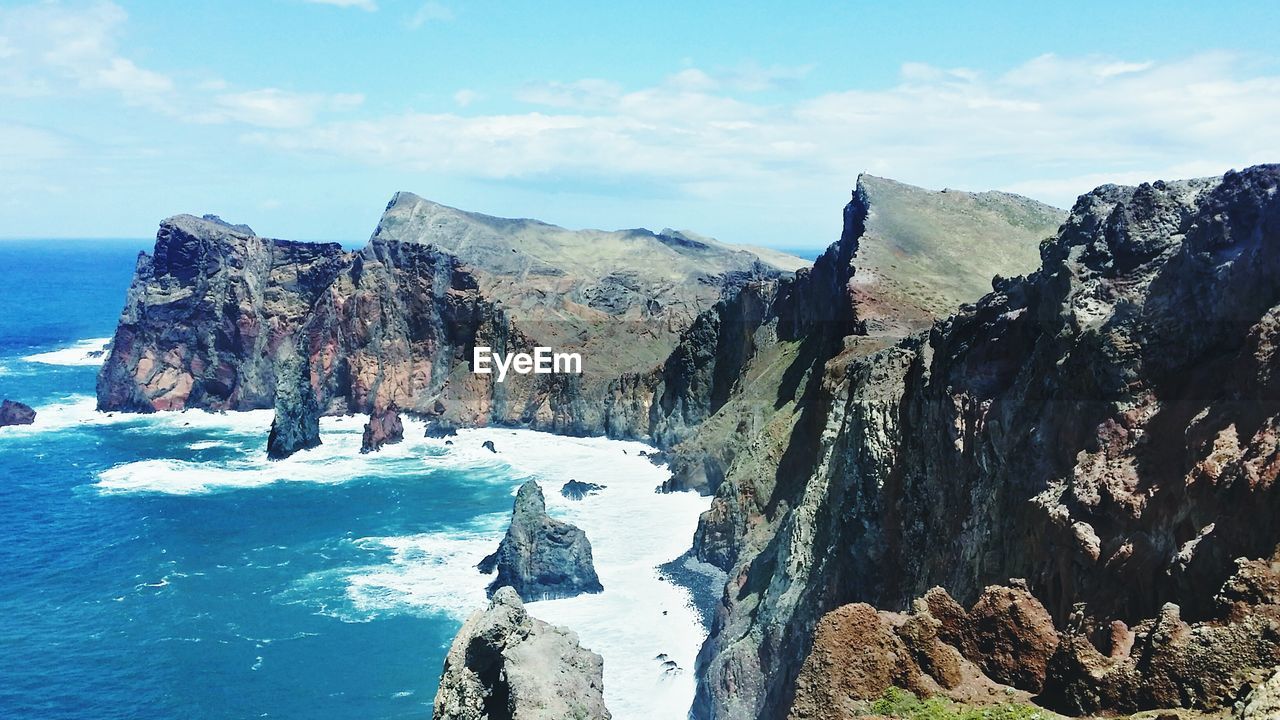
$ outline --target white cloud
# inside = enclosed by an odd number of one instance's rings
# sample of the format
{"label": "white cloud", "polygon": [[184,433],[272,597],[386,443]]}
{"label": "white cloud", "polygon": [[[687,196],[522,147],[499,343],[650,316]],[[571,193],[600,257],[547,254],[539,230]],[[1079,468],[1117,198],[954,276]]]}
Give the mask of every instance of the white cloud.
{"label": "white cloud", "polygon": [[127,16],[123,9],[111,2],[99,1],[86,4],[69,5],[58,2],[45,2],[0,9],[0,54],[5,62],[0,67],[0,94],[15,96],[37,96],[64,93],[71,89],[95,91],[102,90],[119,92],[127,101],[139,104],[155,104],[173,88],[173,81],[164,74],[141,68],[118,52],[116,39]]}
{"label": "white cloud", "polygon": [[435,22],[447,22],[453,20],[455,16],[450,8],[434,0],[428,0],[409,18],[406,24],[408,28],[416,30],[427,24]]}
{"label": "white cloud", "polygon": [[1248,75],[1242,59],[1224,54],[1205,54],[1173,62],[1129,62],[1112,58],[1039,56],[1000,74],[915,64],[904,66],[898,83],[888,88],[825,93],[787,106],[739,100],[724,79],[690,68],[652,87],[629,91],[602,78],[522,89],[517,97],[545,109],[529,113],[467,117],[446,113],[408,113],[350,122],[323,123],[298,133],[253,135],[252,142],[291,151],[329,153],[372,165],[477,178],[633,179],[672,184],[691,194],[720,197],[766,196],[775,189],[845,186],[863,169],[930,186],[1019,188],[1063,205],[1105,178],[1132,181],[1280,159],[1280,126],[1268,120],[1280,114],[1280,76]]}
{"label": "white cloud", "polygon": [[347,8],[357,8],[369,12],[377,11],[378,6],[375,0],[302,0],[303,2]]}
{"label": "white cloud", "polygon": [[[228,81],[215,77],[180,85],[171,75],[141,66],[121,53],[119,39],[128,16],[121,7],[105,0],[83,3],[71,3],[48,0],[0,10],[0,96],[74,96],[98,92],[113,93],[130,105],[144,106],[177,119],[200,123],[239,123],[268,128],[296,128],[312,123],[321,113],[349,111],[364,102],[362,94],[301,93],[269,88],[236,91]],[[362,5],[358,0],[333,0],[338,3]]]}
{"label": "white cloud", "polygon": [[294,93],[272,88],[222,94],[214,97],[211,108],[192,117],[195,121],[211,123],[236,122],[267,128],[299,128],[311,124],[318,113],[325,111],[344,111],[353,109],[363,104],[364,96],[357,94],[334,94]]}
{"label": "white cloud", "polygon": [[475,91],[470,89],[462,89],[454,93],[453,98],[457,105],[464,108],[469,106],[477,100],[481,98],[481,95]]}

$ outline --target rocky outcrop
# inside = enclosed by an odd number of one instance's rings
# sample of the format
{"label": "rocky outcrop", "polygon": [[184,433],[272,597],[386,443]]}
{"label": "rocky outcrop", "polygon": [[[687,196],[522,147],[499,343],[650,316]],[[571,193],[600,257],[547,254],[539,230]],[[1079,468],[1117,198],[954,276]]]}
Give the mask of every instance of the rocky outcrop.
{"label": "rocky outcrop", "polygon": [[[494,424],[525,426],[569,434],[646,438],[651,435],[653,397],[662,391],[661,366],[693,319],[728,291],[756,278],[780,278],[793,263],[777,253],[753,253],[681,233],[568,231],[533,221],[500,219],[452,210],[404,193],[394,198],[369,244],[357,253],[344,252],[340,246],[270,240],[216,219],[177,216],[162,223],[153,255],[141,255],[112,348],[98,380],[99,409],[147,412],[191,408],[235,410],[274,407],[279,348],[298,346],[310,366],[316,398],[325,414],[371,413],[390,406],[432,418],[431,428],[450,428]],[[584,356],[581,375],[509,375],[504,382],[470,372],[471,350],[478,345],[505,355],[542,345]]]}
{"label": "rocky outcrop", "polygon": [[[793,706],[799,674],[824,614],[852,602],[898,612],[936,584],[967,605],[978,602],[986,586],[1019,576],[1064,637],[1045,663],[1048,634],[1028,647],[1003,641],[980,650],[988,672],[1045,673],[1044,695],[1064,709],[1124,708],[1118,688],[1125,687],[1135,708],[1162,705],[1221,707],[1241,686],[1243,669],[1273,662],[1269,620],[1256,599],[1272,591],[1264,574],[1237,575],[1237,558],[1253,570],[1280,542],[1275,481],[1280,464],[1274,363],[1280,302],[1280,167],[1262,166],[1216,179],[1102,188],[1082,197],[1057,236],[1041,247],[1042,268],[1025,278],[995,279],[992,293],[921,334],[878,345],[870,321],[808,375],[812,390],[784,426],[740,421],[726,447],[774,447],[777,473],[744,477],[729,459],[713,507],[699,531],[711,559],[729,563],[729,583],[700,661],[699,718],[778,716]],[[998,619],[1020,604],[994,596],[989,607]],[[724,408],[699,428],[715,427]],[[853,314],[864,307],[854,293]]]}
{"label": "rocky outcrop", "polygon": [[597,593],[603,590],[594,568],[590,543],[582,530],[570,524],[550,518],[547,514],[542,490],[535,481],[528,481],[518,490],[510,526],[498,549],[477,566],[485,575],[497,571],[497,576],[487,589],[491,596],[503,587],[511,587],[526,601],[571,597],[585,593]]}
{"label": "rocky outcrop", "polygon": [[278,386],[275,395],[275,412],[267,443],[268,457],[273,460],[284,459],[299,451],[314,448],[321,444],[319,429],[320,410],[312,385],[312,378],[306,363],[297,353],[286,350],[278,366],[277,374]]}
{"label": "rocky outcrop", "polygon": [[1280,716],[1280,668],[1273,672],[1263,681],[1251,689],[1248,695],[1240,704],[1233,716],[1237,720],[1269,720]]}
{"label": "rocky outcrop", "polygon": [[404,428],[398,410],[394,406],[376,410],[370,414],[368,423],[364,426],[361,449],[362,453],[376,452],[387,444],[394,444],[403,441],[404,435]]}
{"label": "rocky outcrop", "polygon": [[603,661],[599,655],[580,646],[576,634],[529,616],[514,589],[505,586],[496,592],[488,609],[475,612],[465,623],[451,645],[434,702],[433,720],[563,720],[570,717],[585,720],[608,720],[611,716],[603,701]]}
{"label": "rocky outcrop", "polygon": [[575,479],[571,479],[564,484],[561,489],[561,494],[566,498],[573,500],[581,500],[590,495],[593,495],[606,488],[605,486],[593,483],[579,481]]}
{"label": "rocky outcrop", "polygon": [[33,424],[37,413],[30,407],[22,403],[6,399],[0,402],[0,427],[8,426]]}

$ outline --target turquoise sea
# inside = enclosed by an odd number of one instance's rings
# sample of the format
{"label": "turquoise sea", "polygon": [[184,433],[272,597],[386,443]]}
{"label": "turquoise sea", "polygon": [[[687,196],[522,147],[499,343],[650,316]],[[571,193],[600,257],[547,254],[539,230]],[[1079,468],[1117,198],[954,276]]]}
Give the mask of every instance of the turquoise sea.
{"label": "turquoise sea", "polygon": [[[264,459],[269,413],[106,415],[92,410],[97,360],[85,355],[113,331],[142,241],[4,241],[0,254],[0,397],[26,402],[40,413],[34,427],[0,429],[0,715],[5,718],[428,718],[445,651],[465,616],[483,604],[486,579],[472,568],[504,532],[514,488],[532,476],[544,485],[552,513],[582,525],[593,543],[605,594],[529,605],[535,616],[571,626],[606,659],[606,698],[616,717],[681,717],[692,695],[692,661],[704,632],[685,590],[664,582],[656,566],[684,552],[706,498],[652,493],[665,474],[637,456],[640,444],[568,439],[511,430],[466,430],[452,446],[421,437],[421,428],[410,423],[407,442],[375,456],[357,454],[362,417],[325,419],[322,448],[276,464]],[[609,484],[609,491],[576,504],[559,496],[558,486],[572,477]],[[663,674],[658,653],[675,656],[689,673]],[[484,438],[496,441],[498,456],[479,449]]]}

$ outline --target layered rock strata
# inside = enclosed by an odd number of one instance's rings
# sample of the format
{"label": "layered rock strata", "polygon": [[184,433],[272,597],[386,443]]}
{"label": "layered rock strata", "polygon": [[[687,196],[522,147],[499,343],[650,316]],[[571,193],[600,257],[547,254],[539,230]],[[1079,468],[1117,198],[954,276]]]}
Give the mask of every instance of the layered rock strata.
{"label": "layered rock strata", "polygon": [[508,586],[496,591],[489,608],[473,613],[456,636],[446,658],[433,709],[433,720],[608,720],[611,716],[603,701],[603,661],[599,655],[580,646],[577,636],[572,632],[529,616],[516,592]]}

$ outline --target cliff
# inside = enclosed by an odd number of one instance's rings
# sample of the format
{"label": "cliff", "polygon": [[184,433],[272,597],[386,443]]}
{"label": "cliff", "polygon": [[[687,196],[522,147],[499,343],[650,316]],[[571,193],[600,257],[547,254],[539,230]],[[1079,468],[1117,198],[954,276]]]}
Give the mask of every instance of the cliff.
{"label": "cliff", "polygon": [[509,587],[498,590],[487,609],[476,612],[466,621],[449,650],[434,703],[433,720],[563,720],[570,717],[585,720],[608,720],[611,716],[603,702],[603,661],[599,655],[580,646],[576,634],[529,616],[516,593]]}
{"label": "cliff", "polygon": [[[1043,701],[1072,713],[1176,705],[1216,709],[1248,683],[1248,669],[1276,662],[1277,637],[1268,631],[1274,600],[1237,576],[1239,562],[1269,562],[1280,538],[1276,522],[1277,412],[1273,372],[1280,298],[1280,166],[1261,166],[1220,178],[1129,187],[1104,186],[1082,197],[1055,238],[1041,246],[1041,268],[1027,277],[998,278],[987,296],[923,332],[886,342],[861,324],[828,359],[804,365],[809,385],[790,413],[763,418],[708,418],[697,434],[719,427],[737,454],[722,462],[715,502],[698,529],[698,553],[730,570],[730,579],[699,664],[698,717],[779,717],[793,707],[798,679],[824,615],[852,602],[900,612],[936,585],[968,605],[989,585],[1020,577],[1062,635],[1046,668]],[[841,686],[839,676],[816,674],[805,682]],[[762,368],[764,388],[779,386]]]}
{"label": "cliff", "polygon": [[[392,201],[368,246],[351,254],[335,244],[310,244],[260,238],[245,226],[231,226],[215,218],[177,216],[162,222],[153,255],[142,254],[98,386],[99,409],[145,412],[182,409],[241,410],[275,406],[281,348],[300,349],[322,414],[376,413],[390,407],[432,418],[440,428],[491,424],[519,425],[577,435],[649,436],[654,395],[661,392],[661,366],[693,319],[728,291],[754,278],[779,278],[802,261],[776,253],[752,253],[681,233],[570,231],[529,220],[507,220],[457,211],[401,192]],[[503,354],[540,345],[583,355],[582,375],[510,375],[504,384],[470,372],[471,349],[481,344]]]}

